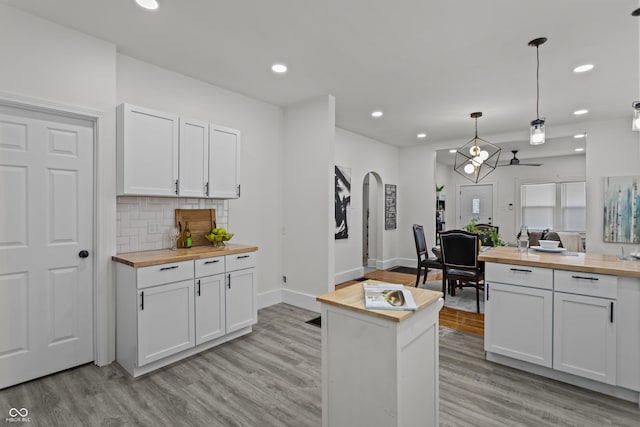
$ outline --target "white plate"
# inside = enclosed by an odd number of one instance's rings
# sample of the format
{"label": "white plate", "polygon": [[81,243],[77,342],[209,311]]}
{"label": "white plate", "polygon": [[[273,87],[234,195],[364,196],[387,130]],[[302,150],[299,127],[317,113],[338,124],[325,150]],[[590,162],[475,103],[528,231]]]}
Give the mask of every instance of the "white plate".
{"label": "white plate", "polygon": [[640,259],[640,253],[636,252],[637,253],[630,253],[630,256],[637,259]]}
{"label": "white plate", "polygon": [[531,246],[531,248],[537,251],[545,252],[558,253],[566,251],[568,249],[560,247],[556,248],[545,248],[541,246]]}

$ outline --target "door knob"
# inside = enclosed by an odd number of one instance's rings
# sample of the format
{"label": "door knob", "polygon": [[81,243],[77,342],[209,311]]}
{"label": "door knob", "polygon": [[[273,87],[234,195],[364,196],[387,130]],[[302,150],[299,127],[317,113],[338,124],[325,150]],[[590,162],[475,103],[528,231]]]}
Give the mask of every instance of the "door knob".
{"label": "door knob", "polygon": [[89,256],[89,252],[86,250],[81,250],[78,254],[79,257],[82,258],[87,258]]}

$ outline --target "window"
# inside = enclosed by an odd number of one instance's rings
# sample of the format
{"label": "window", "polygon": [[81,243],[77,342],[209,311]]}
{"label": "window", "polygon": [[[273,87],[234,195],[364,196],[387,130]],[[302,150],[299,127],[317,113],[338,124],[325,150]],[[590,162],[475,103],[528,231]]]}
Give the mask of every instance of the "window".
{"label": "window", "polygon": [[586,192],[585,181],[578,182],[549,183],[539,184],[522,184],[520,188],[521,192],[521,212],[522,224],[527,226],[531,230],[537,230],[550,229],[558,231],[586,231]]}

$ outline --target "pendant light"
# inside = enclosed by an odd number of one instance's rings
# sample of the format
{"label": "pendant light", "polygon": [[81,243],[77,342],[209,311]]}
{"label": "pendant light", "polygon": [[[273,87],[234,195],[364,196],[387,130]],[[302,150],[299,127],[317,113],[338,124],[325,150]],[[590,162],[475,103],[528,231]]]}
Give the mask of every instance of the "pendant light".
{"label": "pendant light", "polygon": [[475,120],[475,137],[456,151],[455,163],[454,170],[466,178],[475,183],[479,182],[496,168],[501,150],[501,148],[478,137],[477,126],[477,119],[482,116],[482,112],[474,112],[469,116]]}
{"label": "pendant light", "polygon": [[547,41],[547,38],[541,37],[533,40],[528,43],[528,46],[535,47],[536,49],[537,66],[536,71],[536,120],[531,121],[530,134],[530,145],[540,145],[545,143],[545,119],[539,117],[539,46]]}
{"label": "pendant light", "polygon": [[632,124],[632,130],[635,131],[640,131],[640,101],[636,101],[631,104],[634,109],[633,119]]}

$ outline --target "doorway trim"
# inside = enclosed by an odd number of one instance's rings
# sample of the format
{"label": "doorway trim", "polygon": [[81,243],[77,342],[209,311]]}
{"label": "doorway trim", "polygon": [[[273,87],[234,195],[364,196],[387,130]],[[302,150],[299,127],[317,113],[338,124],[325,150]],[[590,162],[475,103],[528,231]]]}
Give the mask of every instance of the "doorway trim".
{"label": "doorway trim", "polygon": [[486,185],[492,185],[492,223],[495,222],[496,215],[497,209],[496,211],[498,192],[498,181],[485,181],[476,184],[458,183],[456,184],[455,219],[456,229],[460,229],[464,224],[460,224],[460,203],[461,187],[465,186]]}
{"label": "doorway trim", "polygon": [[89,121],[93,123],[93,208],[93,245],[92,252],[93,276],[92,280],[93,292],[93,324],[94,364],[101,366],[111,363],[109,355],[109,291],[112,287],[110,282],[112,275],[111,262],[98,262],[104,260],[110,259],[109,251],[105,244],[109,240],[106,236],[106,230],[111,228],[106,227],[105,208],[103,200],[99,196],[107,189],[105,177],[101,174],[102,168],[99,161],[104,155],[104,142],[101,134],[103,127],[104,113],[97,110],[87,109],[30,97],[0,92],[0,105],[61,116],[75,118]]}

